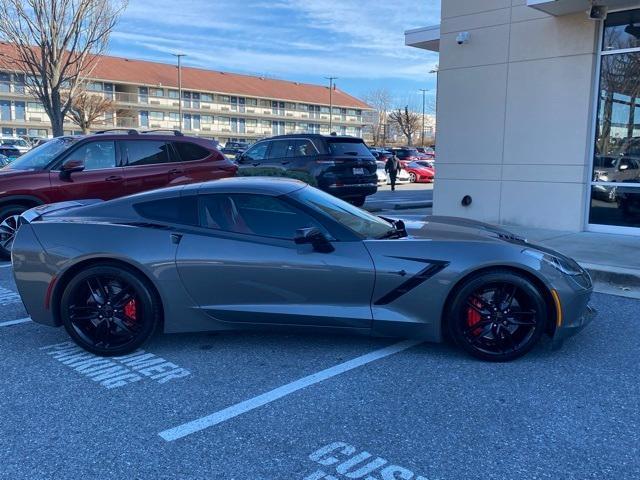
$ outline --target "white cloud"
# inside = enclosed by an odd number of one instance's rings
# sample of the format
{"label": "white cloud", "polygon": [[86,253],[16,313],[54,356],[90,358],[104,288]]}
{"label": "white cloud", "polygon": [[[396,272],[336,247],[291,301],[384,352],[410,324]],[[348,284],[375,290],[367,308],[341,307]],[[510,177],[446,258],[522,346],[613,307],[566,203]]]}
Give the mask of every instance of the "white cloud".
{"label": "white cloud", "polygon": [[209,68],[256,73],[288,78],[336,75],[342,78],[361,79],[391,79],[422,80],[437,62],[437,56],[404,46],[404,29],[437,23],[439,15],[439,1],[407,0],[276,0],[269,2],[262,0],[239,1],[235,0],[157,0],[152,3],[142,0],[132,0],[112,38],[112,54],[169,60],[168,54],[179,50],[188,54],[185,64]]}

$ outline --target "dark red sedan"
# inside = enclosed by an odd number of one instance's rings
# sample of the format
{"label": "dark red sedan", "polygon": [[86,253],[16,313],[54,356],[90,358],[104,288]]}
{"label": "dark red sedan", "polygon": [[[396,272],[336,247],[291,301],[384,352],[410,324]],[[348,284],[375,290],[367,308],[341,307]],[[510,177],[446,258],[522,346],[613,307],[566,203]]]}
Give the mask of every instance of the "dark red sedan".
{"label": "dark red sedan", "polygon": [[0,170],[0,257],[7,257],[10,253],[17,222],[17,217],[26,210],[43,204],[82,199],[100,199],[105,200],[163,187],[193,183],[234,176],[238,167],[220,153],[211,141],[195,137],[187,137],[176,131],[169,134],[156,131],[140,132],[136,130],[120,131],[109,130],[97,134],[85,136],[67,136],[55,138],[30,151]]}
{"label": "dark red sedan", "polygon": [[435,168],[428,166],[428,162],[419,161],[415,161],[407,164],[404,169],[409,175],[411,183],[430,183],[434,181],[435,175]]}

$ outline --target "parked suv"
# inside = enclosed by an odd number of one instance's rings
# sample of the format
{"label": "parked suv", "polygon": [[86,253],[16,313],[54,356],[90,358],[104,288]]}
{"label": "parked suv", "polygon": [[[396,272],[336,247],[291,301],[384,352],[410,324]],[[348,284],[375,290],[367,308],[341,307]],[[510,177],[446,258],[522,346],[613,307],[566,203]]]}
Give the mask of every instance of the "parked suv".
{"label": "parked suv", "polygon": [[0,256],[9,256],[18,217],[25,210],[43,204],[72,200],[93,198],[106,200],[152,189],[234,176],[238,167],[221,154],[209,140],[192,137],[186,137],[176,131],[169,134],[153,131],[140,132],[135,130],[122,131],[109,130],[88,136],[65,136],[52,139],[28,152],[0,170]]}
{"label": "parked suv", "polygon": [[10,146],[15,148],[22,154],[27,153],[32,147],[27,141],[22,138],[14,137],[0,136],[0,145],[5,146]]}
{"label": "parked suv", "polygon": [[235,158],[240,168],[239,175],[259,175],[289,177],[299,179],[359,206],[363,205],[367,196],[377,192],[376,160],[361,138],[342,136],[327,136],[316,134],[294,134],[274,137],[257,142],[246,151]]}

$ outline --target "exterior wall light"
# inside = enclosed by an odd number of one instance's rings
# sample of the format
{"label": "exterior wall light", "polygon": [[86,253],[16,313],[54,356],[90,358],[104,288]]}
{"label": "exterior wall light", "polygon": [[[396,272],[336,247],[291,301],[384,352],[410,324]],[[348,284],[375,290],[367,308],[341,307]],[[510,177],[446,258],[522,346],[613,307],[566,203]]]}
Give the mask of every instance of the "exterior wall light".
{"label": "exterior wall light", "polygon": [[457,34],[456,40],[459,45],[467,44],[469,42],[470,38],[470,33],[468,32],[461,32]]}

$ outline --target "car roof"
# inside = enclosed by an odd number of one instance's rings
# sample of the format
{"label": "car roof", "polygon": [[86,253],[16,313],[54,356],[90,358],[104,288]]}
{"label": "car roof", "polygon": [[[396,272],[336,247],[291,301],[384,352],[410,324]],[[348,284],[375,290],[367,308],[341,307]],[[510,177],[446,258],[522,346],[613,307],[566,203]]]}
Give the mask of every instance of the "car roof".
{"label": "car roof", "polygon": [[196,190],[198,194],[231,193],[251,193],[276,196],[289,194],[306,186],[304,182],[294,179],[275,177],[265,177],[254,176],[250,177],[233,177],[220,179],[193,185],[186,186],[183,194],[187,192]]}
{"label": "car roof", "polygon": [[265,140],[274,140],[297,139],[320,139],[324,140],[339,139],[354,140],[365,143],[361,138],[357,137],[350,136],[344,135],[340,136],[336,135],[311,134],[298,133],[300,134],[288,134],[275,136],[264,139]]}

